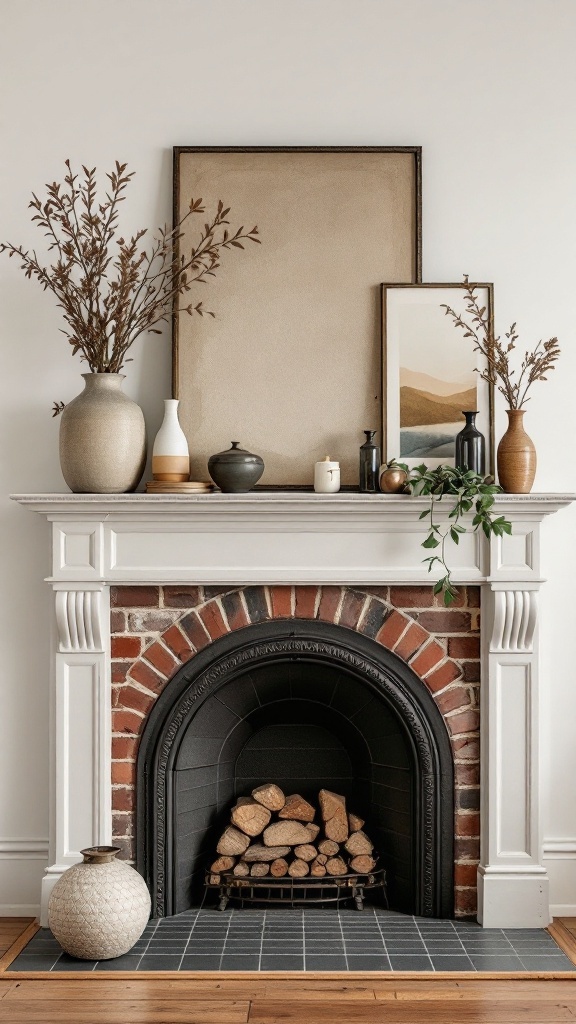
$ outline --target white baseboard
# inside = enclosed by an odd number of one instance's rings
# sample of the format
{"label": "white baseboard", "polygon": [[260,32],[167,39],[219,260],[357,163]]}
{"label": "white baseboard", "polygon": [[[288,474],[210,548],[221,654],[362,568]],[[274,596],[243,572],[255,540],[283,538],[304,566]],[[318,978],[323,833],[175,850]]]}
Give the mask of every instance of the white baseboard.
{"label": "white baseboard", "polygon": [[35,839],[9,838],[0,838],[0,860],[47,860],[48,856],[48,839],[43,838]]}
{"label": "white baseboard", "polygon": [[552,904],[550,907],[552,917],[576,917],[576,904]]}
{"label": "white baseboard", "polygon": [[0,917],[39,917],[40,911],[40,904],[0,904]]}

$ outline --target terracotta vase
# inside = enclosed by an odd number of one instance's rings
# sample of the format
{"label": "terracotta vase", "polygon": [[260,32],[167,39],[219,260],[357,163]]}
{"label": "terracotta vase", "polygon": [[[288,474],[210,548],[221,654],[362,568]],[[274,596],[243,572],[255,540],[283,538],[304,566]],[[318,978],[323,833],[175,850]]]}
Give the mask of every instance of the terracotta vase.
{"label": "terracotta vase", "polygon": [[501,439],[497,451],[497,461],[499,481],[505,492],[522,494],[530,492],[534,481],[537,463],[536,449],[532,441],[525,431],[523,425],[524,410],[518,410],[508,409],[507,413],[509,420],[509,427]]}

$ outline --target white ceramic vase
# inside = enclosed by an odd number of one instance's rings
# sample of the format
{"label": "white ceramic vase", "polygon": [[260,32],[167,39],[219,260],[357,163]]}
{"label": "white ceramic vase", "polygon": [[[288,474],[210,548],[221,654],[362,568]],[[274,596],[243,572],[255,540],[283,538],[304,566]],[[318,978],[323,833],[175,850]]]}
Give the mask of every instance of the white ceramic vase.
{"label": "white ceramic vase", "polygon": [[54,885],[48,904],[48,918],[49,926],[57,940],[68,954],[81,959],[104,960],[120,956],[128,952],[142,934],[150,916],[151,901],[149,892],[142,876],[132,867],[115,859],[119,847],[94,847],[81,851],[85,861],[68,869]]}
{"label": "white ceramic vase", "polygon": [[157,434],[154,442],[152,460],[152,471],[154,480],[174,483],[188,481],[190,473],[190,460],[187,439],[179,424],[178,415],[179,401],[174,399],[164,400],[165,411],[163,422]]}
{"label": "white ceramic vase", "polygon": [[61,413],[60,428],[60,460],[63,476],[70,490],[76,493],[122,493],[135,490],[141,478],[146,463],[146,434],[144,417],[141,408],[122,392],[123,374],[99,373],[82,374],[85,384],[84,391],[68,404]]}

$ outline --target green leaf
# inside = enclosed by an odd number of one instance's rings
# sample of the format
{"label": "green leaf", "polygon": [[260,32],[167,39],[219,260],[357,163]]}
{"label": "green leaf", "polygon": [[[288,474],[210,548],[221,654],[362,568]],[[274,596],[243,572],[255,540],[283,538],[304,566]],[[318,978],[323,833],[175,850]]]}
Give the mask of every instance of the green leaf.
{"label": "green leaf", "polygon": [[444,586],[444,581],[445,580],[441,579],[434,585],[433,591],[434,595],[436,595],[442,591]]}
{"label": "green leaf", "polygon": [[420,514],[419,519],[421,520],[431,514],[431,510],[430,509],[426,509]]}
{"label": "green leaf", "polygon": [[431,532],[424,542],[422,542],[422,547],[428,549],[434,548],[438,547],[440,542],[437,540],[433,533]]}
{"label": "green leaf", "polygon": [[455,544],[459,544],[459,534],[454,528],[450,528],[450,536],[453,541]]}

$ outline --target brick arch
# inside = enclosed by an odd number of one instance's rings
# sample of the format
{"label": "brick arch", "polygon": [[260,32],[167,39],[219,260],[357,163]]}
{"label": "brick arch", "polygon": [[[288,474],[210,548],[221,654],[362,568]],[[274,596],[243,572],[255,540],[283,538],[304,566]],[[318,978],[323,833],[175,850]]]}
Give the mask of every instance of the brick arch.
{"label": "brick arch", "polygon": [[478,588],[461,588],[457,607],[446,612],[430,587],[253,586],[232,588],[188,587],[131,587],[112,588],[112,669],[113,673],[112,724],[112,792],[114,837],[126,857],[133,858],[135,765],[139,739],[148,713],[172,676],[198,652],[224,635],[254,624],[276,619],[317,620],[341,626],[370,637],[405,661],[430,691],[444,719],[452,747],[455,771],[456,842],[455,903],[457,915],[475,912],[476,870],[479,853],[479,689]]}

